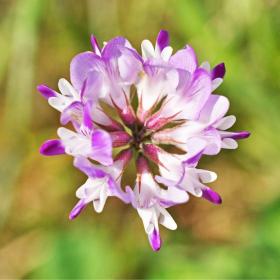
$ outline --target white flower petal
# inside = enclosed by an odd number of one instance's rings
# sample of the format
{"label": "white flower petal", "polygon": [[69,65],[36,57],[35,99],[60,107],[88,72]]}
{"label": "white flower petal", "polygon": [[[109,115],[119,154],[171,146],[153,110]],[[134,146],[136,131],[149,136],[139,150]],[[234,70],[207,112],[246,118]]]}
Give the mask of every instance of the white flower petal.
{"label": "white flower petal", "polygon": [[101,213],[103,210],[108,196],[108,192],[106,187],[102,186],[100,186],[100,190],[99,197],[97,197],[97,198],[93,200],[93,204],[94,208],[97,213]]}
{"label": "white flower petal", "polygon": [[217,174],[214,172],[206,170],[198,169],[197,170],[198,174],[201,181],[201,182],[206,183],[210,183],[216,180],[217,178]]}
{"label": "white flower petal", "polygon": [[71,84],[65,79],[64,78],[60,78],[58,83],[58,87],[61,93],[65,96],[71,97],[77,99],[78,99],[78,94]]}
{"label": "white flower petal", "polygon": [[161,55],[162,59],[166,62],[168,62],[168,61],[170,58],[172,54],[173,50],[173,48],[169,46],[166,47],[162,50]]}
{"label": "white flower petal", "polygon": [[214,91],[216,89],[222,84],[223,80],[222,78],[217,78],[213,80],[212,81],[212,91]]}
{"label": "white flower petal", "polygon": [[60,94],[57,95],[59,96],[54,97],[50,97],[48,100],[49,105],[57,110],[61,112],[69,105],[70,105],[72,101],[73,100],[69,98]]}
{"label": "white flower petal", "polygon": [[137,211],[143,222],[144,227],[147,234],[151,234],[153,230],[153,227],[151,227],[151,223],[152,225],[154,224],[150,222],[152,222],[154,214],[154,209],[152,208],[137,208]]}
{"label": "white flower petal", "polygon": [[231,116],[227,116],[223,118],[215,124],[215,127],[221,130],[226,130],[233,126],[236,121],[236,117],[233,115],[229,115]]}
{"label": "white flower petal", "polygon": [[229,149],[236,149],[238,146],[237,140],[236,142],[234,139],[228,138],[224,138],[222,141],[222,148]]}
{"label": "white flower petal", "polygon": [[152,43],[148,40],[143,40],[142,45],[141,43],[142,57],[145,59],[147,59],[155,57],[155,50]]}
{"label": "white flower petal", "polygon": [[90,155],[92,149],[91,148],[91,139],[85,136],[74,132],[70,130],[63,127],[60,127],[57,132],[58,136],[60,137],[65,148],[65,152],[68,154],[76,156],[80,155],[82,156],[86,156]]}
{"label": "white flower petal", "polygon": [[210,64],[208,61],[203,61],[205,62],[201,63],[200,67],[208,71],[209,73],[211,69]]}
{"label": "white flower petal", "polygon": [[175,230],[177,229],[177,225],[173,218],[172,217],[167,211],[167,210],[163,208],[158,206],[158,210],[160,214],[159,217],[159,223],[161,224],[167,228],[171,230]]}

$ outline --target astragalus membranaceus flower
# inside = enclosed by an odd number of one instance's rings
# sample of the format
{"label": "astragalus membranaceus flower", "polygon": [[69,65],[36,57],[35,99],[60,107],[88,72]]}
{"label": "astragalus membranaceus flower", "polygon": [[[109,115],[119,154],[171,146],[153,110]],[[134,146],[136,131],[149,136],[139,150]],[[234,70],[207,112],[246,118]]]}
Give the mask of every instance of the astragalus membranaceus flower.
{"label": "astragalus membranaceus flower", "polygon": [[[222,148],[229,149],[237,148],[236,140],[248,137],[249,133],[245,131],[231,132],[226,131],[235,123],[235,116],[225,116],[229,107],[228,98],[212,93],[222,83],[226,68],[222,62],[212,69],[206,61],[199,66],[194,50],[188,45],[174,54],[169,44],[169,37],[167,31],[160,31],[154,47],[150,41],[143,40],[141,57],[125,38],[117,37],[106,43],[100,48],[95,37],[91,36],[92,51],[81,53],[74,57],[70,66],[70,83],[65,79],[60,79],[58,85],[60,93],[44,85],[39,85],[38,90],[48,101],[51,106],[61,112],[60,119],[62,126],[72,122],[73,130],[62,127],[58,128],[59,139],[48,140],[40,148],[41,153],[45,155],[68,154],[74,157],[74,166],[86,174],[89,179],[75,192],[79,200],[69,215],[70,219],[76,218],[88,203],[92,203],[96,212],[101,212],[108,196],[115,196],[136,209],[143,222],[145,230],[153,250],[160,250],[161,240],[159,232],[159,224],[173,230],[178,226],[166,209],[174,205],[187,202],[189,198],[189,194],[206,199],[215,204],[221,204],[221,197],[206,185],[218,178],[214,172],[196,168],[202,155],[217,155]],[[136,171],[134,185],[127,187],[123,172],[130,163],[135,163]]]}

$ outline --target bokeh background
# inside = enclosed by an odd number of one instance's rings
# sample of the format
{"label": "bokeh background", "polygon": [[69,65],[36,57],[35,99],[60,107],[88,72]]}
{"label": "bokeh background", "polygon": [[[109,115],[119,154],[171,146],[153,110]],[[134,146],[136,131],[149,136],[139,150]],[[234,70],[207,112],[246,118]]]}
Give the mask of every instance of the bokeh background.
{"label": "bokeh background", "polygon": [[[200,0],[122,0],[90,0],[86,1],[68,0],[0,0],[0,169],[0,278],[147,278],[244,278],[280,278],[280,103],[279,80],[280,50],[280,0],[218,0],[212,1]],[[140,219],[135,211],[115,199],[109,199],[102,214],[96,214],[89,206],[76,221],[68,221],[68,214],[76,201],[74,191],[85,179],[84,175],[72,167],[72,158],[65,156],[44,158],[37,152],[41,142],[56,135],[56,129],[59,125],[59,116],[36,91],[36,84],[45,83],[56,89],[59,77],[69,78],[69,62],[75,54],[90,49],[89,37],[92,32],[102,42],[118,35],[126,36],[138,49],[144,37],[154,41],[160,28],[169,30],[172,44],[176,50],[188,42],[195,48],[200,61],[209,60],[212,66],[224,60],[227,68],[226,78],[218,92],[230,98],[231,104],[230,113],[234,113],[238,120],[235,128],[253,132],[251,138],[241,141],[238,151],[222,151],[218,157],[205,158],[199,166],[214,171],[220,175],[213,186],[223,196],[223,205],[216,206],[193,197],[188,204],[175,207],[170,210],[178,224],[178,230],[173,233],[162,228],[163,248],[157,254],[151,251]]]}

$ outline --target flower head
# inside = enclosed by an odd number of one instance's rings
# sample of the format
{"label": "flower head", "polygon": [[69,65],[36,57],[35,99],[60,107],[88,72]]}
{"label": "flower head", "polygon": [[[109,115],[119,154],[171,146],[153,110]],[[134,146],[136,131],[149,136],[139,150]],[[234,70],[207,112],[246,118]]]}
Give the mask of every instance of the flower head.
{"label": "flower head", "polygon": [[[59,138],[45,141],[39,151],[44,155],[68,154],[74,157],[74,166],[86,174],[88,178],[84,184],[77,189],[76,195],[79,200],[69,215],[70,220],[76,218],[88,204],[92,203],[96,213],[102,211],[108,197],[115,196],[136,209],[142,221],[152,249],[156,251],[160,249],[162,242],[159,231],[159,224],[169,229],[176,229],[177,225],[166,209],[177,204],[186,203],[191,195],[203,198],[215,204],[222,203],[221,196],[206,185],[216,180],[217,175],[213,172],[197,168],[200,159],[205,155],[216,155],[223,149],[237,149],[237,140],[249,137],[249,133],[245,131],[237,132],[227,131],[237,119],[233,116],[226,116],[229,106],[228,98],[213,93],[222,82],[225,74],[225,65],[221,63],[211,69],[209,63],[205,62],[200,65],[192,47],[188,45],[173,54],[173,50],[169,43],[169,32],[161,30],[154,45],[146,39],[141,43],[142,55],[138,54],[126,38],[116,37],[100,48],[95,36],[90,37],[93,50],[77,54],[70,63],[70,82],[61,78],[58,83],[59,92],[40,84],[37,89],[48,101],[50,105],[61,113],[60,118],[61,125],[72,124],[73,130],[61,126],[57,132]],[[135,184],[127,187],[123,174],[130,162],[136,165]],[[116,153],[116,148],[122,152]]]}

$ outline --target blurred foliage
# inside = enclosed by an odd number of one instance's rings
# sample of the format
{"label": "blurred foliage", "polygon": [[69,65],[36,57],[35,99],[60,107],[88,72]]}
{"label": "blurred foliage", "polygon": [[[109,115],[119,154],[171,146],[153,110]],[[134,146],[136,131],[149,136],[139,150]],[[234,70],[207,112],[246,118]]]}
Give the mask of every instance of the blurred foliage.
{"label": "blurred foliage", "polygon": [[[0,180],[0,278],[206,278],[280,278],[280,227],[279,223],[280,209],[279,167],[280,161],[280,81],[279,76],[280,54],[280,2],[276,0],[217,0],[213,1],[179,0],[90,0],[86,1],[64,0],[0,0],[0,108],[1,135]],[[217,172],[220,176],[213,187],[222,194],[224,203],[219,207],[194,198],[188,204],[176,207],[171,210],[180,228],[175,232],[162,231],[164,245],[160,253],[153,253],[149,247],[141,222],[134,210],[114,199],[109,200],[103,213],[99,216],[88,207],[80,218],[70,223],[67,218],[69,211],[75,202],[74,191],[86,178],[73,168],[70,157],[42,158],[38,153],[38,147],[43,140],[53,137],[59,124],[58,116],[36,92],[36,85],[43,82],[55,88],[59,77],[69,77],[69,62],[74,55],[90,48],[89,37],[92,32],[102,42],[118,35],[126,36],[137,48],[145,37],[154,41],[159,29],[169,29],[172,44],[176,50],[187,42],[197,50],[200,61],[209,60],[212,65],[224,61],[227,68],[227,75],[223,85],[218,92],[229,97],[231,104],[230,112],[238,117],[236,129],[247,129],[253,133],[250,139],[241,142],[238,151],[224,151],[217,157],[204,159],[200,166]]]}

